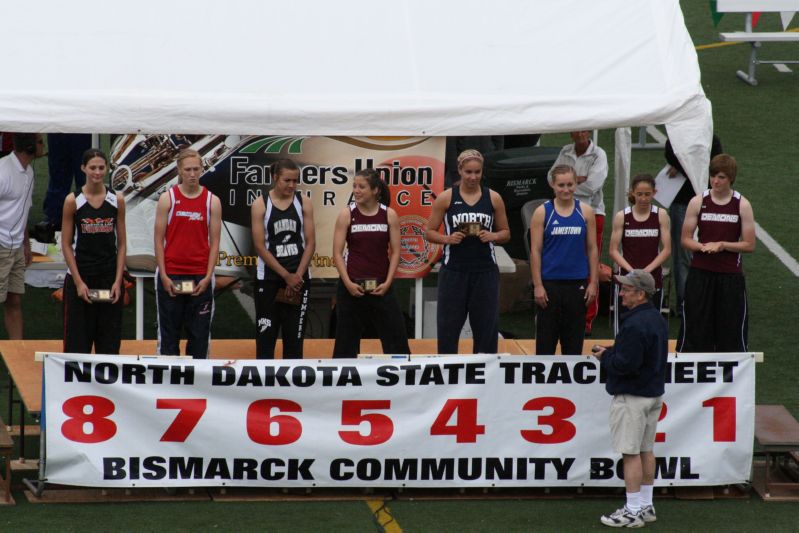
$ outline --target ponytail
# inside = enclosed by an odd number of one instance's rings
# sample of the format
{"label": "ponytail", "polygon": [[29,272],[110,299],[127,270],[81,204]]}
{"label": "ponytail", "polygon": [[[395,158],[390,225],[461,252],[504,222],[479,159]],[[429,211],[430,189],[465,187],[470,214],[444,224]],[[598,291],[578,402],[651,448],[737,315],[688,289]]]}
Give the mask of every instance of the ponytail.
{"label": "ponytail", "polygon": [[276,181],[284,170],[294,171],[299,171],[299,168],[295,161],[285,158],[274,161],[269,167],[270,171],[270,189],[274,188]]}
{"label": "ponytail", "polygon": [[390,205],[390,190],[388,184],[383,180],[375,169],[371,168],[366,168],[356,173],[355,177],[363,177],[367,182],[371,190],[378,189],[378,202],[387,207]]}

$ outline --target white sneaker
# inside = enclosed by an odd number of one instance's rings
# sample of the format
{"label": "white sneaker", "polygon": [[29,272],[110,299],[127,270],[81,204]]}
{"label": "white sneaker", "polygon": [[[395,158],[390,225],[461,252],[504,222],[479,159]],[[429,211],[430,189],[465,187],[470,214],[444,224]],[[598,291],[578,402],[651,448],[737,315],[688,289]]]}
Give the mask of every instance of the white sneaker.
{"label": "white sneaker", "polygon": [[643,527],[645,524],[640,512],[633,512],[626,507],[626,505],[609,515],[603,515],[600,520],[605,525],[612,527],[621,527],[636,528]]}
{"label": "white sneaker", "polygon": [[640,516],[645,523],[651,523],[657,520],[655,509],[653,505],[646,505],[642,507],[640,512]]}

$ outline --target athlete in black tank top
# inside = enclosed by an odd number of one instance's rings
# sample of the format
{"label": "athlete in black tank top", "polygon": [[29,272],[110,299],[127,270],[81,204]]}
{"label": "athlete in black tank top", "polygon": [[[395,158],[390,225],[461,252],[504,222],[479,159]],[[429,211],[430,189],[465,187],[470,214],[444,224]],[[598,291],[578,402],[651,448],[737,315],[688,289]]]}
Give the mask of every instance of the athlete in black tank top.
{"label": "athlete in black tank top", "polygon": [[315,236],[312,205],[310,199],[296,191],[299,178],[299,169],[294,161],[283,158],[272,165],[273,188],[265,195],[256,199],[251,206],[251,224],[253,241],[258,257],[255,297],[256,311],[256,358],[261,359],[273,359],[278,335],[282,333],[283,347],[282,358],[303,358],[304,318],[307,311],[310,285],[309,264],[315,249]]}
{"label": "athlete in black tank top", "polygon": [[62,219],[62,250],[69,272],[65,278],[63,294],[64,310],[64,351],[70,353],[90,353],[94,347],[95,353],[118,354],[121,341],[121,319],[124,296],[123,279],[126,249],[125,206],[123,196],[107,190],[104,183],[108,160],[100,150],[90,149],[84,153],[82,169],[86,176],[86,184],[76,193],[69,194],[65,200]]}

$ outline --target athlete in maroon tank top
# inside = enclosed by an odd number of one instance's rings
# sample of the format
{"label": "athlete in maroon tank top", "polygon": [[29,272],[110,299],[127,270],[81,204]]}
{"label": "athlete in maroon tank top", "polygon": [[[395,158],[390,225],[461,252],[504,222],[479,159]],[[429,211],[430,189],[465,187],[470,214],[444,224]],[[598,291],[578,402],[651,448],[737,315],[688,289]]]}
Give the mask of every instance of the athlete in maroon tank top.
{"label": "athlete in maroon tank top", "polygon": [[359,353],[361,336],[365,327],[372,324],[380,336],[384,354],[410,354],[403,316],[393,291],[392,284],[399,263],[400,247],[399,219],[395,211],[389,207],[389,188],[373,169],[364,169],[353,178],[353,204],[342,209],[336,221],[333,243],[333,255],[335,264],[340,276],[336,306],[336,337],[333,357],[355,357]]}
{"label": "athlete in maroon tank top", "polygon": [[614,214],[609,253],[610,257],[622,270],[623,275],[634,269],[642,269],[652,274],[659,289],[662,285],[661,266],[671,254],[671,244],[669,218],[665,210],[653,206],[652,202],[656,191],[654,178],[648,174],[639,174],[633,178],[628,196],[632,206]]}
{"label": "athlete in maroon tank top", "polygon": [[[676,349],[681,352],[744,352],[748,350],[748,305],[745,280],[741,263],[741,254],[752,252],[755,246],[755,225],[752,207],[748,200],[732,189],[737,173],[737,164],[734,158],[726,154],[720,154],[712,158],[710,165],[710,189],[692,199],[688,206],[681,236],[681,244],[694,255],[687,277],[680,334]],[[698,228],[698,240],[693,237]]]}
{"label": "athlete in maroon tank top", "polygon": [[[609,255],[617,266],[620,274],[625,274],[634,269],[642,269],[652,274],[655,280],[657,291],[652,297],[652,302],[656,308],[663,308],[662,265],[671,254],[670,219],[665,210],[652,205],[656,191],[654,178],[648,174],[639,174],[632,179],[628,196],[631,206],[614,214],[609,251]],[[624,308],[619,285],[614,282],[613,289],[613,316],[614,334],[618,333],[623,312],[628,310]]]}

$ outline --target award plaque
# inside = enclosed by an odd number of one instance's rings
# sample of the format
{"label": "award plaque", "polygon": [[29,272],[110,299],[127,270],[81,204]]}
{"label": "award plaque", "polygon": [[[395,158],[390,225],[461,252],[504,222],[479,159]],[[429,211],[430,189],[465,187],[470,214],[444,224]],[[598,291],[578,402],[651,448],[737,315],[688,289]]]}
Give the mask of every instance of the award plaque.
{"label": "award plaque", "polygon": [[195,289],[195,285],[194,281],[190,280],[180,281],[175,283],[175,288],[176,286],[175,292],[178,294],[192,294]]}
{"label": "award plaque", "polygon": [[378,284],[376,279],[362,279],[364,280],[359,280],[359,284],[363,289],[366,293],[370,293],[376,289]]}
{"label": "award plaque", "polygon": [[459,224],[459,230],[467,236],[478,236],[482,228],[480,222],[468,222]]}
{"label": "award plaque", "polygon": [[108,303],[112,302],[111,290],[105,290],[89,289],[88,293],[89,299],[93,302],[104,303]]}
{"label": "award plaque", "polygon": [[286,286],[277,290],[275,297],[275,302],[281,303],[294,306],[299,306],[302,300],[302,296],[301,291],[292,291],[290,295],[286,292]]}

